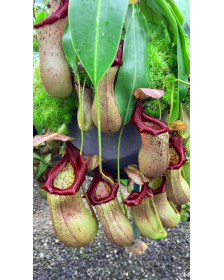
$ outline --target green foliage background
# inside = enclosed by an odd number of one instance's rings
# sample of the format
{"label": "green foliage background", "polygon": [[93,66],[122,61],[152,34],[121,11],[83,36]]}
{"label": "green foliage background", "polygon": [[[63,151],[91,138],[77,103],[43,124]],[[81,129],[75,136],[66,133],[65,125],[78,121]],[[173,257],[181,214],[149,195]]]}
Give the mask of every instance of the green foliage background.
{"label": "green foliage background", "polygon": [[[170,101],[171,95],[172,83],[177,77],[177,73],[178,69],[177,64],[177,47],[172,45],[167,31],[165,26],[163,22],[157,24],[149,22],[148,25],[150,33],[150,41],[148,49],[148,58],[150,70],[150,87],[154,89],[164,90],[164,96],[160,100],[161,107],[162,113],[170,109]],[[155,116],[159,116],[159,111],[157,102],[154,98],[150,98],[143,102],[144,110],[148,115]],[[189,110],[190,103],[190,99],[188,94],[185,100],[185,104]],[[190,56],[190,40],[186,34],[186,39],[188,51]],[[176,84],[174,94],[174,98],[177,93],[177,82]]]}
{"label": "green foliage background", "polygon": [[68,124],[71,120],[73,116],[76,116],[76,108],[78,108],[78,98],[74,88],[72,94],[68,98],[60,99],[51,97],[45,90],[40,78],[39,69],[39,61],[38,57],[35,61],[33,69],[33,122],[36,127],[41,126],[44,128],[50,128],[52,131],[56,131],[63,123]]}

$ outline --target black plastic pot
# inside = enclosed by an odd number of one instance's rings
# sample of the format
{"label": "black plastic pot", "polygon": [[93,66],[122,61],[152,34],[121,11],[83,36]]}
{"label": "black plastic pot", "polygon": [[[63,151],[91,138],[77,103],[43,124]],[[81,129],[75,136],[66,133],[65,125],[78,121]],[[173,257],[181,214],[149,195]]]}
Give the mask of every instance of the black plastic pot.
{"label": "black plastic pot", "polygon": [[[120,149],[120,175],[121,179],[129,179],[124,169],[127,165],[132,164],[138,164],[138,152],[141,147],[142,143],[141,137],[135,126],[130,123],[128,123],[124,128],[122,135]],[[101,137],[102,157],[106,158],[109,162],[103,162],[103,167],[105,167],[112,177],[116,179],[117,177],[117,161],[118,145],[120,130],[112,135],[104,134],[106,133],[101,132]],[[98,144],[98,130],[94,125],[93,128],[86,132],[84,132],[84,138],[83,153],[88,154],[94,154],[98,155],[99,151]],[[80,149],[81,143],[81,132],[78,126],[77,118],[73,118],[71,123],[67,125],[69,137],[76,138],[70,142]],[[93,176],[95,172],[88,172],[87,175]]]}

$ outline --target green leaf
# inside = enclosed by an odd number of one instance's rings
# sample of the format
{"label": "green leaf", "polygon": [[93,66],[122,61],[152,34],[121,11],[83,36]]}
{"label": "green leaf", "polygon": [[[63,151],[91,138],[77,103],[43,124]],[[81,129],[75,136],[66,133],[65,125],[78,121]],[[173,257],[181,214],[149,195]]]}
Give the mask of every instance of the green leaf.
{"label": "green leaf", "polygon": [[[180,32],[178,30],[179,37],[178,35],[177,53],[178,71],[178,79],[188,82],[188,76],[184,61],[182,47]],[[187,94],[188,86],[187,86],[182,83],[178,82],[178,90],[179,94],[177,94],[176,99],[174,104],[172,113],[171,118],[171,122],[177,120],[179,113],[179,105]]]}
{"label": "green leaf", "polygon": [[38,160],[44,161],[42,158],[35,153],[33,153],[33,158],[36,159],[40,159]]}
{"label": "green leaf", "polygon": [[51,154],[49,154],[45,156],[45,162],[48,163],[51,161]]}
{"label": "green leaf", "polygon": [[165,24],[170,37],[172,43],[173,41],[176,46],[178,39],[178,30],[175,18],[173,16],[168,5],[165,0],[147,0],[147,4],[153,9],[157,11],[161,16]]}
{"label": "green leaf", "polygon": [[147,21],[147,22],[151,22],[156,23],[158,24],[162,22],[162,19],[159,13],[154,10],[147,5],[147,0],[141,0],[140,3],[140,10],[144,15]]}
{"label": "green leaf", "polygon": [[105,1],[101,0],[92,1],[86,0],[81,1],[71,0],[69,2],[69,9],[68,13],[69,17],[69,24],[73,45],[80,60],[87,72],[95,88],[99,82],[111,65],[116,55],[120,41],[120,38],[124,21],[128,6],[128,0],[109,0]]}
{"label": "green leaf", "polygon": [[38,47],[38,43],[39,42],[35,41],[33,43],[33,52],[37,52],[36,51]]}
{"label": "green leaf", "polygon": [[182,26],[184,22],[184,19],[178,8],[172,0],[165,0],[168,2],[172,9],[179,21]]}
{"label": "green leaf", "polygon": [[41,161],[39,166],[37,175],[36,176],[37,180],[47,169],[48,165],[46,162],[42,161]]}
{"label": "green leaf", "polygon": [[174,1],[182,14],[188,25],[190,28],[190,0],[174,0]]}
{"label": "green leaf", "polygon": [[115,88],[115,96],[122,119],[124,125],[129,122],[133,113],[134,108],[136,101],[136,99],[133,93],[137,88],[148,88],[150,84],[149,79],[149,68],[147,54],[147,40],[144,29],[139,18],[139,12],[137,4],[133,5],[129,5],[129,9],[131,9],[132,15],[130,23],[127,30],[124,43],[123,56],[123,65],[124,66],[120,67]]}
{"label": "green leaf", "polygon": [[45,12],[42,12],[38,13],[38,14],[36,18],[36,24],[37,24],[42,20],[47,17],[47,14],[43,13]]}
{"label": "green leaf", "polygon": [[[188,77],[190,74],[190,60],[187,50],[186,43],[186,39],[185,32],[182,26],[178,20],[177,17],[176,19],[180,35],[181,41],[180,39],[181,43],[182,53],[185,66],[187,74]],[[187,90],[186,89],[186,93],[188,89],[188,86],[184,85]],[[183,80],[186,82],[188,82],[188,78],[187,80]],[[173,13],[174,17],[176,17],[177,16]]]}
{"label": "green leaf", "polygon": [[148,24],[145,17],[143,13],[139,12],[139,19],[141,23],[145,34],[146,40],[146,46],[148,47],[150,40],[149,29]]}
{"label": "green leaf", "polygon": [[62,39],[62,43],[63,49],[65,53],[65,54],[69,61],[71,66],[76,74],[77,74],[77,56],[76,56],[74,48],[72,42],[69,26],[69,24],[67,24],[64,30],[63,36]]}
{"label": "green leaf", "polygon": [[120,179],[121,183],[126,187],[128,187],[128,185],[129,185],[131,180],[129,179]]}

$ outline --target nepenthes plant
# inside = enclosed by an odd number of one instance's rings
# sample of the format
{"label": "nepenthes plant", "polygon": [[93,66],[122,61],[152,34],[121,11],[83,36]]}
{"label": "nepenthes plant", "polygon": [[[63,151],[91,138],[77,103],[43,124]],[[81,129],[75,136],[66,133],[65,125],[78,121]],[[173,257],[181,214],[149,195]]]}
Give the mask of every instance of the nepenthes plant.
{"label": "nepenthes plant", "polygon": [[[183,28],[185,14],[180,6],[171,1],[161,0],[143,0],[137,1],[119,0],[97,1],[60,0],[57,9],[34,25],[36,31],[39,48],[39,65],[40,77],[47,94],[56,99],[66,99],[76,91],[78,101],[77,120],[81,135],[80,148],[73,146],[71,139],[62,137],[60,133],[45,134],[42,140],[35,138],[35,148],[45,141],[61,140],[65,142],[65,150],[60,161],[46,173],[42,189],[46,191],[53,226],[58,237],[66,246],[79,247],[92,243],[97,233],[98,227],[98,217],[108,241],[117,246],[122,247],[130,245],[134,239],[133,229],[131,225],[128,206],[138,231],[147,238],[152,239],[167,238],[167,233],[164,228],[174,228],[180,221],[179,207],[189,202],[190,193],[187,169],[182,167],[189,159],[189,146],[190,124],[189,111],[183,105],[189,94],[190,59],[187,49],[187,37]],[[158,86],[152,87],[153,81],[150,75],[149,59],[150,55],[150,34],[149,23],[160,24],[163,20],[170,42],[176,49],[177,72],[170,88],[170,100],[169,107],[163,108],[160,102],[164,96],[164,89]],[[138,150],[138,162],[129,162],[125,168],[120,167],[120,149],[124,127],[130,123],[135,126],[143,143]],[[116,142],[117,174],[115,179],[103,166],[102,147],[101,136],[107,134],[111,137],[117,133],[118,137]],[[87,156],[83,148],[86,133],[91,133],[93,127],[97,127],[97,138],[91,140],[98,143],[98,150]],[[141,187],[139,192],[130,189],[130,184],[127,184],[130,195],[126,198],[121,189],[122,179],[120,174],[122,169],[126,173],[128,178]],[[93,180],[87,191],[82,187],[89,169],[92,171]],[[144,109],[151,103],[155,104],[159,114],[151,117]],[[84,198],[88,201],[91,215],[83,203]],[[122,203],[118,202],[119,195]],[[80,189],[85,196],[81,196]]]}

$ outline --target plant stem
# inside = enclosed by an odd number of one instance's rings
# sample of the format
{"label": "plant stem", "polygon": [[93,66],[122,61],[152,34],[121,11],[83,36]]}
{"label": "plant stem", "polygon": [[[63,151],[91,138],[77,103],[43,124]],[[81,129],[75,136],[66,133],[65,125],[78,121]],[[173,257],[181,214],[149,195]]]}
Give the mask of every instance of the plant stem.
{"label": "plant stem", "polygon": [[174,202],[171,202],[168,198],[168,202],[169,202],[171,206],[174,210],[176,214],[181,214],[179,212],[173,203]]}
{"label": "plant stem", "polygon": [[162,233],[164,230],[164,228],[163,227],[160,219],[155,205],[154,202],[153,198],[151,198],[151,199],[154,209],[156,215],[160,226],[161,228]]}
{"label": "plant stem", "polygon": [[83,192],[88,204],[92,214],[93,217],[96,221],[98,225],[98,221],[94,211],[88,197],[83,186],[84,185],[81,185],[82,187]]}
{"label": "plant stem", "polygon": [[[122,193],[123,194],[121,189],[120,174],[120,148],[121,138],[124,127],[124,125],[123,125],[120,132],[118,145],[118,149],[117,164],[118,180],[119,188],[120,196],[123,201],[122,197]],[[125,216],[126,215],[128,217],[126,206],[124,203]]]}
{"label": "plant stem", "polygon": [[47,0],[44,5],[41,11],[42,12],[43,12],[45,8],[49,1],[50,0]]}
{"label": "plant stem", "polygon": [[120,131],[119,139],[118,144],[118,149],[117,164],[118,180],[120,194],[122,193],[120,179],[120,148],[121,138],[124,127],[124,125],[123,125]]}
{"label": "plant stem", "polygon": [[[183,109],[182,103],[180,103],[180,119],[183,123],[184,122]],[[180,133],[180,136],[183,136],[183,131],[178,132]]]}
{"label": "plant stem", "polygon": [[[138,240],[138,231],[135,224],[134,220],[133,219],[132,226],[134,234],[134,242],[136,243]],[[140,185],[139,185],[135,183],[134,184],[134,191],[139,192],[140,192]]]}
{"label": "plant stem", "polygon": [[159,109],[159,120],[161,120],[161,108],[159,99],[157,99],[157,101]]}
{"label": "plant stem", "polygon": [[97,119],[98,133],[98,137],[99,153],[99,166],[100,174],[105,178],[108,180],[114,185],[114,182],[108,177],[104,174],[103,175],[102,167],[102,163],[101,146],[101,138],[100,119],[99,101],[98,94],[98,89],[96,84],[94,84],[95,92],[96,103],[97,113]]}
{"label": "plant stem", "polygon": [[[78,72],[77,71],[77,76],[78,88],[79,102],[79,106],[81,114],[82,117],[82,109],[81,94],[80,79]],[[83,141],[83,133],[82,122],[81,124],[81,144],[80,151],[80,155],[82,155]]]}
{"label": "plant stem", "polygon": [[186,85],[190,85],[190,83],[185,82],[179,79],[175,79],[172,84],[171,99],[170,110],[167,126],[169,127],[171,117],[173,108],[173,100],[174,86],[175,82],[180,82]]}
{"label": "plant stem", "polygon": [[[81,102],[80,107],[81,127],[81,141],[80,154],[81,156],[83,148],[84,136],[83,130],[84,116],[84,91],[85,87],[86,77],[85,77],[83,86],[82,95],[83,96],[79,96],[80,100],[80,104]],[[79,84],[79,91],[80,89],[80,82]]]}

